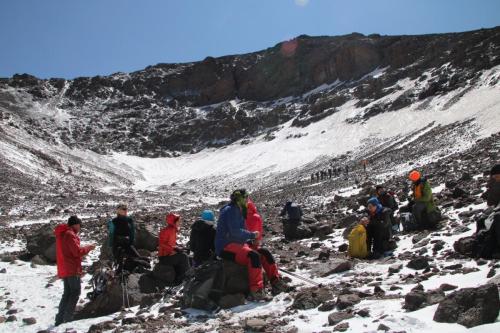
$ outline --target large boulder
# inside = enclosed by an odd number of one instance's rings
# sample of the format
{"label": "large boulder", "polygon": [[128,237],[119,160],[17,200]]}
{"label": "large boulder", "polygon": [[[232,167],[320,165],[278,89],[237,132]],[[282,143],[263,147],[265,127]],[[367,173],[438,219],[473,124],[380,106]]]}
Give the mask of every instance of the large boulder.
{"label": "large boulder", "polygon": [[240,265],[228,260],[224,260],[223,263],[224,289],[224,294],[248,294],[249,290],[248,270],[246,266]]}
{"label": "large boulder", "polygon": [[139,280],[139,285],[141,293],[153,293],[158,292],[168,286],[172,285],[175,279],[175,271],[172,265],[163,265],[159,263],[154,266],[153,271],[142,275]]}
{"label": "large boulder", "polygon": [[494,322],[498,317],[500,309],[500,300],[498,287],[494,284],[487,284],[476,288],[464,288],[456,291],[447,296],[439,305],[434,316],[434,321],[450,323],[457,323],[469,328],[480,325]]}
{"label": "large boulder", "polygon": [[152,252],[157,250],[158,244],[158,234],[156,230],[151,225],[147,225],[143,223],[136,223],[135,240],[135,247],[138,249],[145,249]]}
{"label": "large boulder", "polygon": [[474,248],[475,240],[474,236],[468,236],[470,237],[465,237],[461,238],[455,242],[454,242],[453,246],[455,251],[460,254],[468,256],[472,255],[473,250]]}
{"label": "large boulder", "polygon": [[52,263],[56,263],[56,242],[54,232],[54,228],[49,225],[45,225],[35,230],[26,236],[27,246],[26,244],[27,249],[31,254],[43,256],[47,260]]}

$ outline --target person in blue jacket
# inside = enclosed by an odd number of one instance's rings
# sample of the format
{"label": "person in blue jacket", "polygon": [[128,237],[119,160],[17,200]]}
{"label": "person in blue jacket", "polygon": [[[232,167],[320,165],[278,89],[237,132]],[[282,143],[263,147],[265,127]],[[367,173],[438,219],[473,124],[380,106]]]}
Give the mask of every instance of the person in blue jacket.
{"label": "person in blue jacket", "polygon": [[260,301],[268,299],[264,293],[264,288],[262,272],[262,266],[259,253],[253,250],[248,244],[258,238],[259,231],[251,232],[245,229],[245,218],[247,215],[247,208],[248,194],[245,189],[234,190],[230,197],[230,203],[225,206],[221,209],[217,225],[215,244],[215,249],[217,256],[248,267],[249,287],[250,291],[249,295],[249,299],[255,301]]}

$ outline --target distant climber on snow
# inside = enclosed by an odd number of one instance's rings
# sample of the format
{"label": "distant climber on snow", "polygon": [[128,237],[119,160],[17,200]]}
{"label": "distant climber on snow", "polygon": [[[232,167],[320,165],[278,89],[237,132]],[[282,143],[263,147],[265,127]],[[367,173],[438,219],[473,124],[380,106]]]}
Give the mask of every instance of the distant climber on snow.
{"label": "distant climber on snow", "polygon": [[169,265],[173,267],[175,272],[175,277],[174,284],[177,285],[182,282],[189,267],[189,263],[188,256],[176,245],[177,237],[177,233],[181,224],[181,219],[180,215],[173,213],[169,213],[166,217],[166,227],[162,228],[159,234],[158,255],[160,264],[165,265]]}
{"label": "distant climber on snow", "polygon": [[210,210],[204,210],[201,214],[199,219],[198,219],[192,224],[191,229],[189,243],[189,248],[193,253],[193,266],[196,267],[215,258],[215,243],[216,225],[214,212]]}
{"label": "distant climber on snow", "polygon": [[54,232],[56,237],[56,248],[57,274],[60,279],[63,279],[64,287],[64,291],[58,308],[58,312],[55,319],[55,326],[59,326],[60,324],[72,321],[74,312],[81,292],[81,277],[83,274],[81,264],[82,258],[95,248],[95,244],[82,247],[80,245],[80,239],[78,235],[81,228],[81,220],[76,216],[72,216],[68,219],[67,224],[61,224],[56,227]]}

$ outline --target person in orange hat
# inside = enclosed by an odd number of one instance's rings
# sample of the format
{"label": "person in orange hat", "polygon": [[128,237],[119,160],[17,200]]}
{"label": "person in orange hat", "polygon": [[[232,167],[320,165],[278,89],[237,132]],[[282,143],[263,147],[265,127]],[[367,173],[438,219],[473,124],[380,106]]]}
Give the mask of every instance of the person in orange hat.
{"label": "person in orange hat", "polygon": [[180,215],[173,213],[169,213],[166,217],[166,227],[160,230],[159,238],[158,255],[160,264],[173,266],[175,273],[175,284],[179,284],[184,280],[185,274],[189,267],[189,263],[187,255],[178,249],[176,245],[177,233],[181,224],[181,219]]}
{"label": "person in orange hat", "polygon": [[428,180],[419,173],[421,172],[414,170],[409,173],[408,179],[412,182],[412,195],[413,199],[412,212],[420,229],[426,229],[433,227],[433,223],[438,221],[432,221],[430,217],[434,215],[437,211],[437,208],[434,201],[431,186]]}

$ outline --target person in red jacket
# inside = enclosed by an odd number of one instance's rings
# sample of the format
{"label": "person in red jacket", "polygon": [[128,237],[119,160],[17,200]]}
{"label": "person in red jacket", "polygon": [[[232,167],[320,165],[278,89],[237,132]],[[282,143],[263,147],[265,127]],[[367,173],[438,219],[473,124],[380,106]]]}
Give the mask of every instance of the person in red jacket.
{"label": "person in red jacket", "polygon": [[248,198],[247,205],[247,213],[245,221],[245,226],[248,231],[253,232],[258,231],[258,236],[250,245],[251,249],[259,253],[262,266],[272,286],[272,293],[275,295],[286,290],[286,287],[280,278],[277,265],[272,255],[268,249],[261,247],[263,235],[263,222],[262,218],[258,213],[255,204]]}
{"label": "person in red jacket", "polygon": [[81,292],[82,258],[96,247],[92,245],[80,247],[80,240],[78,236],[81,226],[81,220],[76,216],[71,216],[68,220],[67,224],[61,224],[56,227],[54,232],[56,237],[56,249],[57,271],[58,277],[63,279],[64,287],[64,291],[55,320],[55,327],[66,322],[72,321],[75,308]]}
{"label": "person in red jacket", "polygon": [[166,227],[160,230],[159,238],[158,255],[160,264],[173,266],[175,273],[175,277],[174,284],[180,284],[184,279],[185,274],[189,266],[188,256],[180,250],[176,245],[177,233],[180,227],[181,219],[179,215],[174,213],[169,213],[166,217]]}

